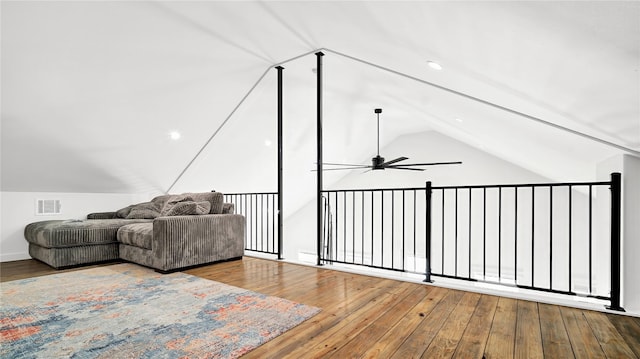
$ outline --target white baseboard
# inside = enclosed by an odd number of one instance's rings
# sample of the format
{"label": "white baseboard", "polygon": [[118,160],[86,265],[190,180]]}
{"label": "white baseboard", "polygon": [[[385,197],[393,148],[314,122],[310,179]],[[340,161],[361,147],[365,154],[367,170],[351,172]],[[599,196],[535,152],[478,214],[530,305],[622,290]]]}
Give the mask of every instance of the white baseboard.
{"label": "white baseboard", "polygon": [[26,252],[16,252],[12,253],[4,253],[0,254],[0,262],[4,262],[15,261],[20,260],[31,259],[30,255]]}

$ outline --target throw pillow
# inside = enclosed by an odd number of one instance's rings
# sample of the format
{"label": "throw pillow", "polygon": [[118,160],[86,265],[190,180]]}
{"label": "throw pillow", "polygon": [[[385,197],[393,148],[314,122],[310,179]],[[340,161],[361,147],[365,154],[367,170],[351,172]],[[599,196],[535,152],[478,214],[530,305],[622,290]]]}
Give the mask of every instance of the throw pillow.
{"label": "throw pillow", "polygon": [[201,215],[208,214],[212,205],[207,201],[198,202],[190,201],[183,201],[177,203],[164,215],[168,216],[191,215]]}
{"label": "throw pillow", "polygon": [[150,202],[152,202],[154,203],[161,209],[166,205],[168,201],[174,197],[173,195],[167,194],[165,195],[161,195],[153,198]]}
{"label": "throw pillow", "polygon": [[184,193],[181,195],[186,195],[191,197],[195,202],[207,201],[211,203],[210,214],[221,214],[223,210],[223,206],[224,194],[220,192],[201,192],[197,193]]}
{"label": "throw pillow", "polygon": [[127,217],[131,211],[131,210],[134,206],[135,205],[130,205],[126,207],[121,209],[116,212],[116,217],[119,218],[127,218]]}
{"label": "throw pillow", "polygon": [[167,199],[166,203],[162,208],[161,212],[161,216],[167,216],[170,211],[179,203],[186,202],[194,202],[193,198],[189,196],[183,195],[173,195],[168,199]]}
{"label": "throw pillow", "polygon": [[160,216],[160,212],[158,207],[155,203],[151,202],[146,202],[134,205],[133,205],[131,210],[129,214],[127,215],[126,219],[153,219]]}

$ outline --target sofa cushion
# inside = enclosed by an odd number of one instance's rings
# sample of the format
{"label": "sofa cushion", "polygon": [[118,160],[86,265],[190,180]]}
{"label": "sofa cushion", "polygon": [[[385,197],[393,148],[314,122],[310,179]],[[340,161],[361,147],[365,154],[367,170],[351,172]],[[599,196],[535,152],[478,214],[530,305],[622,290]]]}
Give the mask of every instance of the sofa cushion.
{"label": "sofa cushion", "polygon": [[193,201],[198,202],[207,201],[211,203],[211,207],[209,213],[212,214],[222,214],[223,208],[223,203],[224,197],[223,193],[219,192],[203,192],[199,193],[185,193],[181,194],[191,197]]}
{"label": "sofa cushion", "polygon": [[147,219],[137,219],[133,220],[121,219],[96,219],[92,220],[55,220],[35,222],[28,224],[25,228],[24,234],[25,238],[29,243],[33,243],[45,248],[55,248],[81,246],[113,243],[117,243],[117,232],[120,227],[128,224],[146,222],[151,224],[151,220]]}
{"label": "sofa cushion", "polygon": [[160,209],[156,203],[150,202],[145,202],[139,204],[133,205],[130,212],[126,218],[129,219],[152,219],[156,218],[160,216]]}
{"label": "sofa cushion", "polygon": [[142,248],[148,249],[152,249],[153,229],[153,223],[134,223],[136,224],[131,224],[120,227],[117,233],[117,238],[120,243]]}
{"label": "sofa cushion", "polygon": [[169,210],[163,215],[168,216],[191,215],[200,215],[209,214],[211,204],[207,201],[198,202],[190,201],[182,201],[177,203]]}

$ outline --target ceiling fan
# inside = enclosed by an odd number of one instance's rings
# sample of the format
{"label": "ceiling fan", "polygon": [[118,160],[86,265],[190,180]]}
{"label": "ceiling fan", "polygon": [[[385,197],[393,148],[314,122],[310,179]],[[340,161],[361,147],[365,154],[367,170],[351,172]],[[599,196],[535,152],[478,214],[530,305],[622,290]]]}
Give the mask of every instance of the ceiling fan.
{"label": "ceiling fan", "polygon": [[326,171],[333,170],[344,170],[361,169],[378,170],[393,169],[417,171],[424,171],[424,168],[415,168],[417,167],[424,166],[447,165],[462,164],[462,161],[448,162],[416,163],[408,164],[398,164],[399,162],[407,160],[409,157],[399,157],[385,162],[385,158],[380,156],[379,151],[380,133],[379,135],[380,123],[379,117],[383,110],[378,108],[373,110],[377,117],[377,155],[372,158],[372,165],[343,164],[339,163],[323,163],[323,165],[336,166],[342,166],[339,168],[331,168],[325,169]]}

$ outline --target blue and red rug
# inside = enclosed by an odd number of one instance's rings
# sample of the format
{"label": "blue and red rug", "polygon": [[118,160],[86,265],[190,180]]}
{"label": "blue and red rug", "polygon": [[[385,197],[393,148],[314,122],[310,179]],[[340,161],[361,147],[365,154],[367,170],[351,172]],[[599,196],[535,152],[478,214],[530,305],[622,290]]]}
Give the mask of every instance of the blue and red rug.
{"label": "blue and red rug", "polygon": [[318,313],[320,309],[181,273],[163,275],[146,268],[131,264],[114,265],[9,282],[1,283],[0,332],[0,358],[235,358],[276,337]]}

